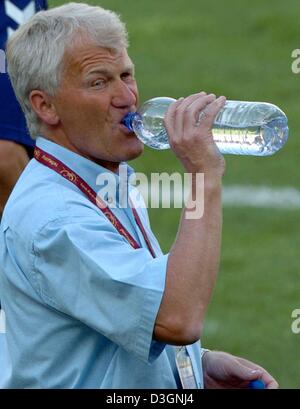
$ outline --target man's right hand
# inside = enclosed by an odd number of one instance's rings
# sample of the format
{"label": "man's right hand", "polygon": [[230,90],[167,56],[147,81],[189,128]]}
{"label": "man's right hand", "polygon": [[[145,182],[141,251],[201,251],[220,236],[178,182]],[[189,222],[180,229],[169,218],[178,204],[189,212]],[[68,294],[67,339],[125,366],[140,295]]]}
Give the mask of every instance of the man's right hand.
{"label": "man's right hand", "polygon": [[222,176],[225,168],[225,163],[223,158],[216,146],[213,140],[212,129],[215,118],[224,105],[226,100],[224,96],[218,98],[213,94],[208,94],[202,92],[192,95],[186,98],[181,98],[170,106],[165,117],[165,125],[169,138],[169,142],[172,149],[183,165],[187,172],[192,173],[205,173],[205,175]]}

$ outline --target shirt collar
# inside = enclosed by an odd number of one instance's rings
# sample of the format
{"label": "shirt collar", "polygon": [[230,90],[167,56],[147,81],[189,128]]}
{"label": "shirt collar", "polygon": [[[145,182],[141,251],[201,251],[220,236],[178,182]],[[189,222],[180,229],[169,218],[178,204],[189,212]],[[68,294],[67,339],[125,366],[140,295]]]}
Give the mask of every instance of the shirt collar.
{"label": "shirt collar", "polygon": [[[99,182],[97,185],[97,177],[104,175],[109,177],[115,178],[117,190],[119,188],[120,180],[120,176],[117,174],[90,160],[52,141],[40,136],[36,141],[36,146],[50,154],[58,159],[76,173],[92,188],[97,192],[99,188]],[[121,162],[123,178],[125,172],[125,178],[127,175],[127,185],[130,176],[134,174],[134,170],[125,162]]]}

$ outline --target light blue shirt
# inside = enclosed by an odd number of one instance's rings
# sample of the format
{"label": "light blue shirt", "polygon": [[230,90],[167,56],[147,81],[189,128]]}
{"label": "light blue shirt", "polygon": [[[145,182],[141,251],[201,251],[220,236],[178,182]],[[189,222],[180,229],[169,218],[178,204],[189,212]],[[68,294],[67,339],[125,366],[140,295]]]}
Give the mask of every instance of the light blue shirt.
{"label": "light blue shirt", "polygon": [[[9,382],[4,385],[10,388],[177,388],[177,373],[174,357],[174,347],[152,340],[154,325],[164,291],[168,255],[163,255],[156,239],[151,231],[146,209],[139,208],[138,212],[157,256],[152,258],[130,208],[113,208],[113,212],[140,245],[140,249],[134,250],[103,214],[78,188],[58,174],[33,159],[22,174],[6,206],[1,224],[0,241],[0,296],[6,315],[6,334],[11,373]],[[37,146],[58,158],[83,178],[95,191],[99,191],[96,181],[98,175],[108,171],[118,180],[119,176],[87,159],[43,138],[38,138]],[[202,372],[200,354],[200,343],[188,347],[193,364],[198,386],[202,386]],[[133,171],[128,165],[128,174]]]}

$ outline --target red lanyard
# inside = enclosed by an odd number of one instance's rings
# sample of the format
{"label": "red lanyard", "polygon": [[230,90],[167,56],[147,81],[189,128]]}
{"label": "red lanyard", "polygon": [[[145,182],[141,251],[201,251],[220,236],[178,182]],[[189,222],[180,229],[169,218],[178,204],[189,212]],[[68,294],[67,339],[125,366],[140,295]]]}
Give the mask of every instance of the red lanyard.
{"label": "red lanyard", "polygon": [[[34,156],[37,161],[53,170],[75,185],[87,196],[90,201],[98,207],[117,230],[129,243],[135,250],[141,247],[134,238],[130,234],[101,198],[96,193],[83,179],[63,163],[53,156],[39,148],[35,146]],[[156,256],[149,239],[138,214],[135,208],[132,205],[132,209],[135,220],[144,238],[152,257],[155,258]]]}

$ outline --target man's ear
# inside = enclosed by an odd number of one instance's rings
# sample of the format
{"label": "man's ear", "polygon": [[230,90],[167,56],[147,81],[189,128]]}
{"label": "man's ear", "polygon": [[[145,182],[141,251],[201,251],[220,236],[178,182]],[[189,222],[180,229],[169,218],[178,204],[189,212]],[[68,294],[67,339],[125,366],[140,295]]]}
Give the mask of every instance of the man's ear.
{"label": "man's ear", "polygon": [[60,119],[52,102],[50,98],[47,94],[42,91],[38,90],[32,90],[29,96],[29,99],[33,109],[41,120],[48,125],[57,125]]}

